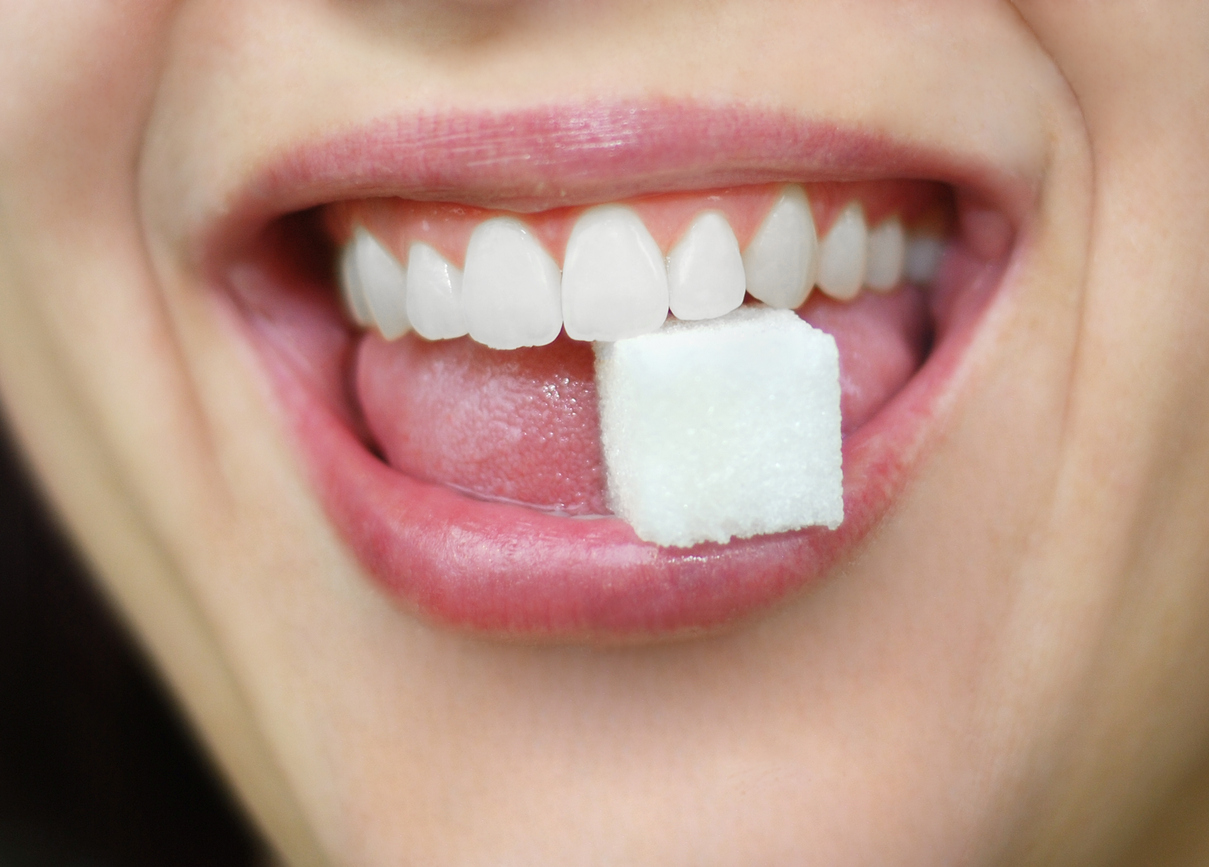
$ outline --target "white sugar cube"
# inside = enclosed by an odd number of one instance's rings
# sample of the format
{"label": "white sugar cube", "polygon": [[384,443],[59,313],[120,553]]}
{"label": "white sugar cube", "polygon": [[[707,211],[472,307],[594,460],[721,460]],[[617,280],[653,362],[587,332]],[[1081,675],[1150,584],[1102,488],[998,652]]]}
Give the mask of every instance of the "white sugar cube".
{"label": "white sugar cube", "polygon": [[718,319],[669,323],[656,333],[596,345],[601,434],[610,506],[644,540],[664,546],[686,547],[705,541],[719,542],[819,525],[835,529],[843,519],[839,361],[834,338],[802,321],[793,311],[747,306]]}

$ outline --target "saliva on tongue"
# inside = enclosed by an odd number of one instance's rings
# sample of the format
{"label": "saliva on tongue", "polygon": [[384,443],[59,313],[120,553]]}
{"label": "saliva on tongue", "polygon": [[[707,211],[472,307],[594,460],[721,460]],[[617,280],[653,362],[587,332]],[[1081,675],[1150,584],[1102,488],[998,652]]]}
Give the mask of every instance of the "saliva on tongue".
{"label": "saliva on tongue", "polygon": [[[466,338],[430,342],[413,334],[392,342],[367,332],[356,353],[355,389],[370,432],[389,465],[416,479],[443,484],[484,499],[513,502],[569,516],[608,515],[601,450],[592,344],[561,336],[548,346],[503,351],[491,349]],[[930,337],[926,303],[920,290],[909,286],[887,295],[864,292],[853,301],[839,303],[816,292],[798,312],[807,322],[834,336],[839,351],[842,425],[845,437],[869,419],[900,389],[924,361]]]}

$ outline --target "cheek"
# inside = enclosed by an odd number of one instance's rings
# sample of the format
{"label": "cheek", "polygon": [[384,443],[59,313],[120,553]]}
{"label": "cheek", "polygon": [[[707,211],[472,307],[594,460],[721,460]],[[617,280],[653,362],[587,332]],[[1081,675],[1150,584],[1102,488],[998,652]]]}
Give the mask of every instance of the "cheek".
{"label": "cheek", "polygon": [[81,185],[84,192],[118,176],[129,178],[168,36],[168,30],[176,2],[140,2],[136,15],[119,4],[80,4],[62,0],[44,2],[6,3],[4,32],[0,39],[0,80],[6,82],[6,98],[0,113],[0,148],[22,168],[18,180],[39,172],[53,173],[55,179]]}

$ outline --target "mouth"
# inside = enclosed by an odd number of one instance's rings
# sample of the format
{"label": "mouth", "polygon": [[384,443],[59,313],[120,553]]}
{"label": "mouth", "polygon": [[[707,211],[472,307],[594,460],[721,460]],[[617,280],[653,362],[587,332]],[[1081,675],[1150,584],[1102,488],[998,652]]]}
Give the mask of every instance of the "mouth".
{"label": "mouth", "polygon": [[[976,161],[782,115],[739,108],[677,104],[549,108],[513,114],[429,116],[372,124],[299,149],[252,176],[227,212],[199,234],[198,249],[214,298],[239,337],[251,344],[331,523],[377,587],[414,614],[442,626],[518,640],[661,640],[713,631],[758,614],[834,572],[874,536],[942,433],[947,409],[960,397],[963,365],[1020,245],[1030,196],[1025,183]],[[673,548],[642,540],[629,523],[612,514],[601,446],[593,342],[611,342],[654,331],[669,316],[709,320],[756,303],[788,310],[834,338],[839,351],[843,482],[843,522]],[[720,288],[708,279],[672,280],[652,302],[650,293],[581,301],[567,295],[578,226],[628,219],[662,265],[708,229],[708,248],[729,250],[735,278]],[[481,252],[492,233],[518,241],[542,266],[531,276],[479,292],[474,275],[501,270]],[[811,227],[780,246],[769,226],[784,212]]]}

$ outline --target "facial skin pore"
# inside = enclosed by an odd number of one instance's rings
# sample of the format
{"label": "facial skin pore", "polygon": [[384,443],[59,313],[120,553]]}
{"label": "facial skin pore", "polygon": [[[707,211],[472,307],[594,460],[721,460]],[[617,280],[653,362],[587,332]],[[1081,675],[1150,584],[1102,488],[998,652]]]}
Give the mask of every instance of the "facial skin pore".
{"label": "facial skin pore", "polygon": [[[1209,167],[1209,6],[1191,1],[1148,4],[723,0],[670,2],[206,0],[140,3],[9,0],[0,39],[0,380],[6,415],[55,506],[256,819],[289,864],[1198,864],[1209,856],[1209,532],[1209,306]],[[203,242],[264,169],[337,129],[445,110],[480,112],[628,103],[742,105],[882,138],[986,170],[1013,192],[998,203],[1016,229],[1007,269],[927,424],[926,448],[883,516],[820,580],[717,631],[669,641],[505,641],[436,625],[381,593],[330,519],[263,360],[202,270]],[[280,212],[372,194],[348,181],[280,205]]]}

